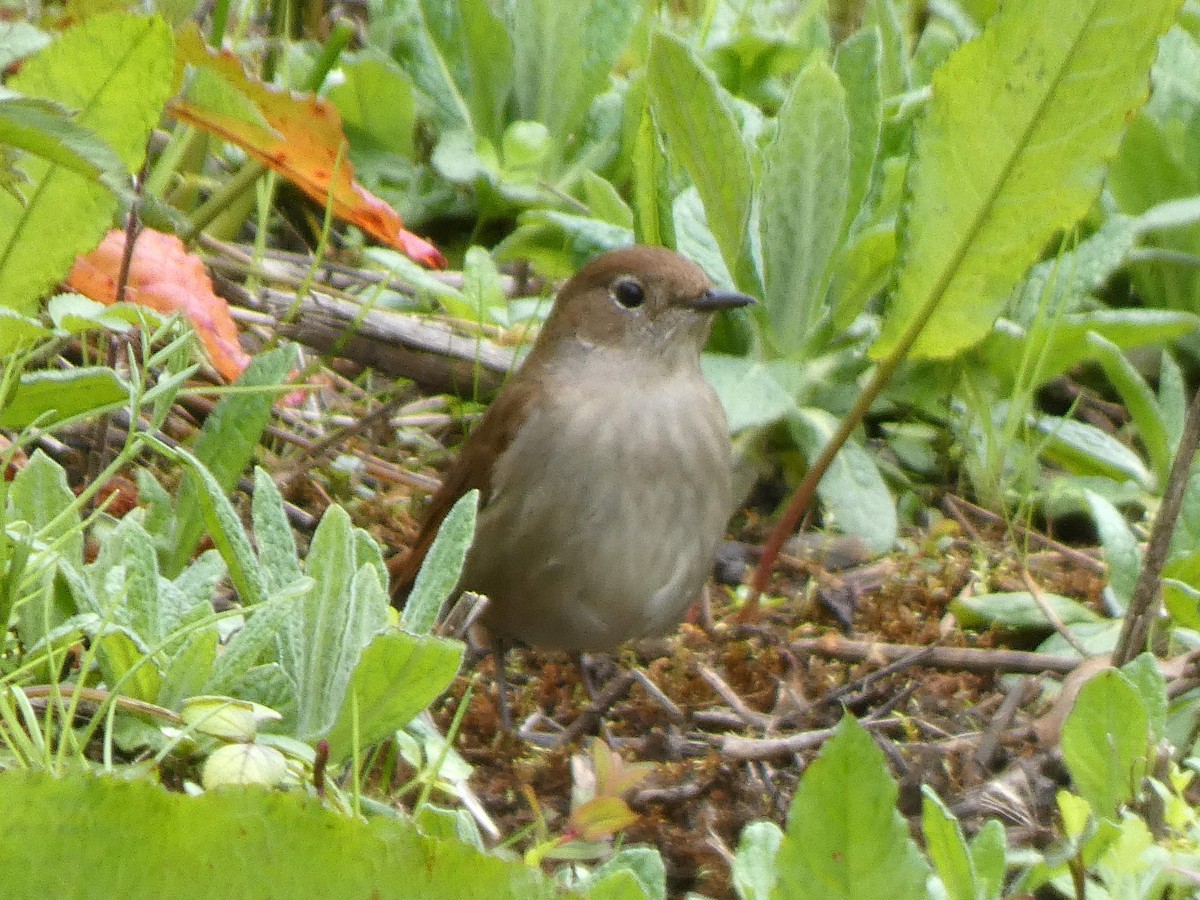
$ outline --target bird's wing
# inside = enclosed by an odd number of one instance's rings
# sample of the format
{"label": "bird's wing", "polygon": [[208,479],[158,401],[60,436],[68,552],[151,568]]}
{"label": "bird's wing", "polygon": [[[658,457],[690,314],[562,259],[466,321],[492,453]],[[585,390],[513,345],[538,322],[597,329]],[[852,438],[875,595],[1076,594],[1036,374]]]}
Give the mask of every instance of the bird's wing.
{"label": "bird's wing", "polygon": [[531,381],[514,379],[503,390],[468,437],[456,461],[444,478],[425,511],[420,532],[412,547],[406,552],[394,555],[388,562],[393,604],[399,606],[406,597],[442,522],[456,501],[473,487],[479,489],[481,507],[487,504],[491,483],[492,462],[511,444],[527,413],[529,398],[533,389]]}

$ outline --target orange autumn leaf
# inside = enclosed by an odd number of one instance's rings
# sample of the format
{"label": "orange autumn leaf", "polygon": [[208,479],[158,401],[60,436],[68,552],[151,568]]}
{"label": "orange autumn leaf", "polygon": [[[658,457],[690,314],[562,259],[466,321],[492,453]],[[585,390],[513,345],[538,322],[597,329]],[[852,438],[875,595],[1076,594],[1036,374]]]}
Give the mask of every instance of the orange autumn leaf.
{"label": "orange autumn leaf", "polygon": [[[215,369],[228,381],[235,381],[251,360],[239,344],[237,330],[226,301],[216,295],[203,263],[197,256],[188,252],[178,237],[146,228],[136,238],[127,281],[125,299],[165,314],[182,313],[191,322]],[[117,285],[125,247],[125,231],[111,230],[93,252],[78,256],[66,282],[71,288],[98,302],[109,304],[116,302]]]}
{"label": "orange autumn leaf", "polygon": [[178,118],[234,144],[258,161],[280,173],[317,202],[330,205],[334,215],[353,224],[380,241],[433,268],[444,268],[447,262],[434,245],[404,229],[399,213],[354,181],[354,168],[348,158],[348,145],[337,108],[321,98],[276,89],[248,76],[237,57],[228,52],[214,52],[205,45],[195,26],[183,30],[177,38],[177,78],[185,87],[168,108]]}

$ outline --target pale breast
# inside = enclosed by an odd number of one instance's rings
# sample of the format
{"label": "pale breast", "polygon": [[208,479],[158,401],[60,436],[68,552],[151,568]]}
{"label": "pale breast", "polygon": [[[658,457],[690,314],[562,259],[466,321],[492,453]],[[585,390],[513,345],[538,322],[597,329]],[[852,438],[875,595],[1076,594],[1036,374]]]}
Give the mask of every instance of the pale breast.
{"label": "pale breast", "polygon": [[572,650],[607,649],[633,638],[665,632],[678,623],[701,589],[724,531],[731,505],[730,449],[725,417],[709,386],[699,373],[634,391],[621,381],[589,380],[599,388],[583,392],[576,381],[530,417],[493,471],[492,490],[480,515],[475,545],[469,555],[461,586],[487,594],[492,600],[487,622],[498,634],[538,645]]}

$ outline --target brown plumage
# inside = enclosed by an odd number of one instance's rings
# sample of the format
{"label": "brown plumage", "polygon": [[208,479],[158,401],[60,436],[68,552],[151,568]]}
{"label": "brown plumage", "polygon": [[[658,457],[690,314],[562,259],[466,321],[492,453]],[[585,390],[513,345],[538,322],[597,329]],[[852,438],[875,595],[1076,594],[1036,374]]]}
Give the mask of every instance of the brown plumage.
{"label": "brown plumage", "polygon": [[484,620],[498,637],[567,650],[606,650],[632,638],[665,632],[677,624],[706,579],[732,504],[729,442],[723,409],[700,371],[699,359],[713,312],[754,302],[747,296],[717,290],[697,266],[665,248],[635,247],[606,253],[589,263],[563,287],[532,351],[473,431],[428,507],[417,543],[392,566],[394,594],[406,594],[442,520],[458,497],[475,487],[482,493],[476,537],[458,587],[484,593],[492,600]]}

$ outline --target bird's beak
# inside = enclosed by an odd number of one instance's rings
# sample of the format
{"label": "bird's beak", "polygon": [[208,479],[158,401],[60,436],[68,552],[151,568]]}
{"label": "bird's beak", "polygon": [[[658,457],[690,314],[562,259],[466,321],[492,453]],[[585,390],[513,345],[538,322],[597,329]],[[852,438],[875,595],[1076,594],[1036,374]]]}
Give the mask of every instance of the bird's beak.
{"label": "bird's beak", "polygon": [[757,303],[753,297],[733,291],[727,291],[714,288],[706,291],[686,304],[689,308],[699,311],[718,311],[743,307]]}

